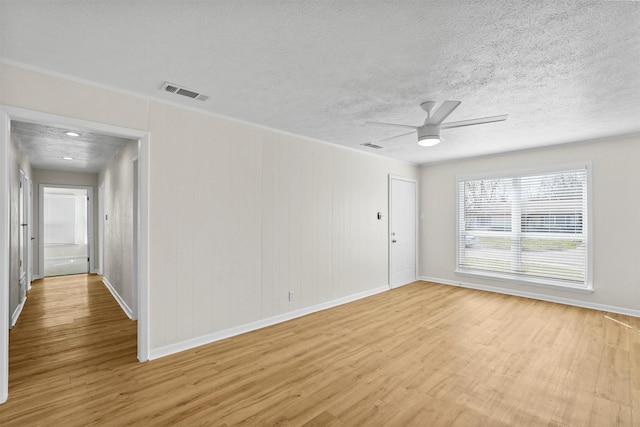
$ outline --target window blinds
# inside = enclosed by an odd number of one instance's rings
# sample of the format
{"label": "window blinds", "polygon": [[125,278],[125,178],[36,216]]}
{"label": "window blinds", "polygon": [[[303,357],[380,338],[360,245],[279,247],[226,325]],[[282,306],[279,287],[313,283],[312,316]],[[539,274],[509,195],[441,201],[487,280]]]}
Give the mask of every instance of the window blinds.
{"label": "window blinds", "polygon": [[543,173],[533,173],[494,178],[468,179],[458,179],[459,216],[458,221],[458,272],[495,276],[571,287],[588,288],[587,249],[587,168],[586,167]]}

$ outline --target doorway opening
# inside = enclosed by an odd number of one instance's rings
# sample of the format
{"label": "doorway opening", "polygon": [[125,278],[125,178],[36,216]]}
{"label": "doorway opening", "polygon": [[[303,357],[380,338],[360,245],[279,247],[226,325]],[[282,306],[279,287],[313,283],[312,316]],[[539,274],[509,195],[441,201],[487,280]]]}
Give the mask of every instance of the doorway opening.
{"label": "doorway opening", "polygon": [[[135,282],[138,288],[134,289],[137,319],[137,357],[140,362],[148,360],[148,247],[149,147],[149,137],[148,132],[76,119],[0,105],[0,324],[0,404],[8,399],[9,355],[9,312],[10,268],[14,261],[8,238],[11,224],[9,214],[12,188],[10,175],[11,141],[11,129],[14,122],[24,122],[60,128],[70,128],[133,140],[137,152],[136,201],[138,225],[135,231],[136,251]],[[62,240],[56,243],[71,243],[71,237],[51,236],[51,240]],[[87,236],[90,260],[91,256],[90,232]],[[33,245],[35,251],[41,245]],[[51,143],[51,148],[60,148]],[[93,215],[88,214],[88,222]]]}
{"label": "doorway opening", "polygon": [[40,198],[41,243],[41,270],[44,277],[87,273],[91,271],[90,260],[92,255],[91,250],[93,246],[92,225],[92,204],[93,196],[91,187],[70,187],[58,185],[41,185]]}

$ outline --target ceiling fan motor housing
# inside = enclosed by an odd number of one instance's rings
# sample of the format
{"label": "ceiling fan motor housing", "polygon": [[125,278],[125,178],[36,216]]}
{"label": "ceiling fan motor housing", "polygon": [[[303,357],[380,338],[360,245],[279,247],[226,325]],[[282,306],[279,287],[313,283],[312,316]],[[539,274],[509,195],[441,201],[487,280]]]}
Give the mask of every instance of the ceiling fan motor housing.
{"label": "ceiling fan motor housing", "polygon": [[418,141],[426,139],[440,139],[440,125],[424,125],[417,129]]}

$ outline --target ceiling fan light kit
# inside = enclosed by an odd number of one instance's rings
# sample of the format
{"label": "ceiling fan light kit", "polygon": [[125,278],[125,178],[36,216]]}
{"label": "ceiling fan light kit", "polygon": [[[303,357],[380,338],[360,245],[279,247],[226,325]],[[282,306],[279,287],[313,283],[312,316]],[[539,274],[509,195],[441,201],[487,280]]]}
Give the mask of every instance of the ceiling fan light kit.
{"label": "ceiling fan light kit", "polygon": [[440,138],[433,136],[429,136],[418,140],[418,144],[421,146],[426,147],[431,147],[436,145],[441,142]]}
{"label": "ceiling fan light kit", "polygon": [[418,140],[418,144],[425,147],[429,147],[437,145],[441,141],[439,133],[440,129],[437,125],[426,125],[417,129]]}
{"label": "ceiling fan light kit", "polygon": [[441,123],[462,103],[459,101],[445,101],[436,109],[436,101],[427,101],[422,103],[421,107],[427,114],[424,124],[420,126],[393,123],[375,122],[367,122],[367,124],[407,128],[415,129],[411,132],[405,133],[381,140],[381,142],[401,137],[416,132],[419,145],[426,147],[436,146],[441,141],[440,134],[440,130],[503,121],[507,119],[508,115],[503,115],[472,119],[446,123]]}

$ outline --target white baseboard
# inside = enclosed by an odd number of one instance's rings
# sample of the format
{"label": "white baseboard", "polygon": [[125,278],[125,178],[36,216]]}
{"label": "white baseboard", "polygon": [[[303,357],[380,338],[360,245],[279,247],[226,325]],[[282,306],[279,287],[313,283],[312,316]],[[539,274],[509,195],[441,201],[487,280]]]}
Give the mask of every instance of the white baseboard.
{"label": "white baseboard", "polygon": [[22,302],[18,305],[14,311],[14,312],[11,317],[10,329],[14,327],[15,326],[20,315],[23,309],[26,302],[27,297],[25,297]]}
{"label": "white baseboard", "polygon": [[640,310],[608,305],[573,299],[553,296],[531,292],[521,291],[505,288],[482,285],[466,282],[454,281],[438,278],[425,276],[421,276],[420,280],[432,282],[446,285],[455,286],[486,291],[528,298],[546,301],[568,305],[591,309],[637,317],[640,317]]}
{"label": "white baseboard", "polygon": [[408,282],[404,283],[393,286],[391,286],[391,289],[396,289],[413,283],[418,280],[423,280],[418,277],[417,277]]}
{"label": "white baseboard", "polygon": [[390,290],[388,286],[385,286],[377,288],[329,301],[267,318],[202,336],[150,350],[149,360],[157,359],[166,356],[186,350],[218,341],[248,332],[266,327],[334,307],[380,293]]}
{"label": "white baseboard", "polygon": [[134,320],[133,316],[133,312],[123,299],[114,288],[107,278],[103,276],[102,281],[107,288],[113,296],[127,316],[131,319]]}

